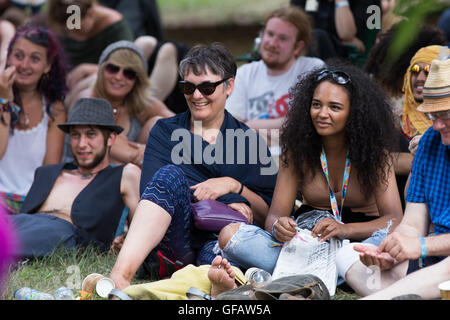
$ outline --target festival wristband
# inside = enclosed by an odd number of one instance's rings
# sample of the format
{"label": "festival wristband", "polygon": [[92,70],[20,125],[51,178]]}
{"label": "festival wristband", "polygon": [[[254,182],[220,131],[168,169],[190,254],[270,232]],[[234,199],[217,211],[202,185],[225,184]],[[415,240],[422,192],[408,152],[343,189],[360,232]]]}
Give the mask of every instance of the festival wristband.
{"label": "festival wristband", "polygon": [[339,2],[335,3],[335,10],[336,10],[342,7],[349,6],[349,2],[347,1],[341,1],[343,2]]}
{"label": "festival wristband", "polygon": [[11,110],[15,112],[19,112],[21,108],[16,104],[12,101],[7,99],[1,98],[0,99],[0,104],[2,107],[2,111],[7,112],[11,111]]}
{"label": "festival wristband", "polygon": [[420,238],[421,254],[421,258],[423,258],[427,257],[427,251],[425,239],[426,238],[422,237]]}
{"label": "festival wristband", "polygon": [[238,193],[240,196],[242,192],[244,187],[243,183],[241,183],[241,186],[239,191]]}
{"label": "festival wristband", "polygon": [[273,224],[271,230],[271,234],[274,238],[275,237],[274,234],[274,230],[275,226],[278,222],[278,219],[276,219]]}

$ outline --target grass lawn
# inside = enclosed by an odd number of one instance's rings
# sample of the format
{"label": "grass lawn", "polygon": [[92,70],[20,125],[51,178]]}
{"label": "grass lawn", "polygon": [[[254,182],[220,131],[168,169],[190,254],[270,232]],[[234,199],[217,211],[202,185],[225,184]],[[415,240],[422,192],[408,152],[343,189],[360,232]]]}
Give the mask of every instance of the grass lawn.
{"label": "grass lawn", "polygon": [[[79,250],[71,252],[65,252],[59,248],[53,254],[43,258],[30,261],[24,263],[20,263],[18,267],[10,273],[7,284],[4,290],[2,299],[13,300],[14,291],[23,287],[28,287],[51,294],[59,287],[64,286],[71,288],[76,296],[81,289],[81,282],[89,273],[100,273],[104,275],[108,275],[114,263],[116,256],[113,254],[104,254],[93,248],[89,248],[85,250]],[[103,299],[98,296],[93,299]]]}
{"label": "grass lawn", "polygon": [[[14,291],[23,287],[28,287],[54,295],[56,289],[62,286],[70,287],[76,296],[79,296],[82,280],[88,275],[92,273],[99,273],[107,276],[110,272],[116,260],[116,254],[99,252],[98,250],[91,248],[83,250],[77,250],[69,253],[59,249],[47,257],[30,261],[21,265],[10,273],[1,300],[10,300],[14,299]],[[354,294],[350,294],[342,290],[338,289],[336,294],[333,300],[353,300],[359,298]],[[141,280],[135,278],[131,284],[145,283],[151,280]],[[105,299],[93,294],[91,300],[105,300]]]}

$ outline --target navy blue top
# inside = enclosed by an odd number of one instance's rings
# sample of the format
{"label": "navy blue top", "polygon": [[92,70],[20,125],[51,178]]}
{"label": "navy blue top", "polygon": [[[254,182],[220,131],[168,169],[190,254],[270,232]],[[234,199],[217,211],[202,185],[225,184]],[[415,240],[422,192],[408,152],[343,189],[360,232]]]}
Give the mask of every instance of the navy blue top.
{"label": "navy blue top", "polygon": [[[215,144],[210,144],[200,136],[190,132],[190,110],[172,117],[158,120],[150,132],[145,152],[140,183],[140,191],[142,195],[147,184],[159,168],[169,164],[179,165],[185,174],[190,186],[197,184],[211,178],[224,177],[231,177],[241,182],[248,188],[259,195],[270,205],[275,185],[277,170],[264,139],[254,131],[238,120],[225,110],[225,117]],[[246,199],[238,194],[230,193],[216,199],[226,204],[240,202],[249,203]]]}
{"label": "navy blue top", "polygon": [[406,199],[408,202],[421,203],[425,203],[427,207],[432,222],[435,226],[435,234],[450,232],[450,147],[443,144],[439,132],[430,127],[425,133],[420,140],[417,152],[414,158],[410,182]]}

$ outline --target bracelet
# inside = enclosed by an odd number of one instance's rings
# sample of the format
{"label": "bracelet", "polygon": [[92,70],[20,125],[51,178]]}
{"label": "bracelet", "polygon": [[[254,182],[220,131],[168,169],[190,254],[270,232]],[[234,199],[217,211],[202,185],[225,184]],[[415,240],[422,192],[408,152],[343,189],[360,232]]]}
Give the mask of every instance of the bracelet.
{"label": "bracelet", "polygon": [[240,196],[242,192],[244,187],[243,183],[241,183],[241,186],[239,191],[238,193]]}
{"label": "bracelet", "polygon": [[21,108],[15,103],[13,101],[2,98],[0,98],[0,104],[2,107],[2,111],[7,112],[12,111],[17,113],[20,112]]}
{"label": "bracelet", "polygon": [[420,238],[421,254],[421,258],[423,258],[427,257],[427,251],[425,239],[426,238],[422,237]]}
{"label": "bracelet", "polygon": [[3,104],[8,104],[10,100],[5,99],[0,97],[0,104],[5,105]]}
{"label": "bracelet", "polygon": [[336,10],[342,7],[349,6],[349,2],[347,1],[343,1],[341,2],[335,3],[335,10]]}
{"label": "bracelet", "polygon": [[271,230],[271,234],[274,238],[275,237],[274,234],[274,228],[276,224],[277,224],[279,220],[277,219],[276,219],[273,224]]}

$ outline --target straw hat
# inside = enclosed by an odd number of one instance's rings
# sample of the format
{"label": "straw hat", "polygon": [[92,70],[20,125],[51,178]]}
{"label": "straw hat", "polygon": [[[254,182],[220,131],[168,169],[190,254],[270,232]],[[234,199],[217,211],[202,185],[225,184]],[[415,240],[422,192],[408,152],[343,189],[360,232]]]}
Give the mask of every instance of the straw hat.
{"label": "straw hat", "polygon": [[114,117],[111,105],[107,100],[99,98],[80,98],[75,104],[69,117],[68,121],[64,124],[58,124],[58,127],[68,134],[71,126],[78,125],[87,125],[104,127],[113,131],[119,134],[123,131],[122,127],[115,124]]}
{"label": "straw hat", "polygon": [[417,107],[417,110],[423,112],[434,112],[450,110],[450,60],[448,59],[444,61],[438,60],[433,60],[430,67],[430,71],[426,80],[423,90],[423,103]]}

